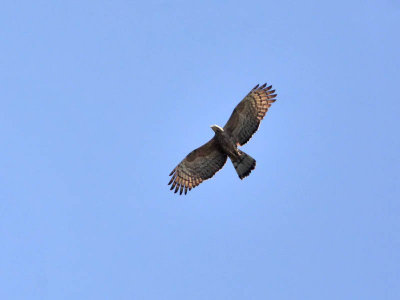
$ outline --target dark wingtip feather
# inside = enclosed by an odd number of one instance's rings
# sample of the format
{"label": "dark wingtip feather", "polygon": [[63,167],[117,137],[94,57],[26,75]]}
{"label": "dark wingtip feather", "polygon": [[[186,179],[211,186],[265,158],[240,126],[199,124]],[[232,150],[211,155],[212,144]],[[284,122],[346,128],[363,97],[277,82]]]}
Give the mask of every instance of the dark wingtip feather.
{"label": "dark wingtip feather", "polygon": [[253,90],[258,88],[259,86],[259,84],[257,84],[253,89]]}
{"label": "dark wingtip feather", "polygon": [[266,87],[267,83],[265,83],[261,86],[259,87],[262,89],[264,89]]}

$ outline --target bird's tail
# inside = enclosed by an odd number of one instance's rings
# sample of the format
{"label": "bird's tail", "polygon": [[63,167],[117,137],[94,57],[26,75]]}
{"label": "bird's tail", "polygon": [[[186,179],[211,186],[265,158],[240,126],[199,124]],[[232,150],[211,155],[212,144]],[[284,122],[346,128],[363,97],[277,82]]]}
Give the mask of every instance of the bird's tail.
{"label": "bird's tail", "polygon": [[256,165],[256,160],[247,154],[239,150],[239,152],[240,156],[236,158],[230,157],[231,160],[240,179],[242,179],[249,175]]}

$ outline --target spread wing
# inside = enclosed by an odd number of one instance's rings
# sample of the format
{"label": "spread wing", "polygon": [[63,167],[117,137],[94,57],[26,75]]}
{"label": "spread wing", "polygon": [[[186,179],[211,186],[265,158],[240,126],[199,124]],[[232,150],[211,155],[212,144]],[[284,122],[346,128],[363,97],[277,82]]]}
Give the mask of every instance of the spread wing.
{"label": "spread wing", "polygon": [[169,185],[172,183],[171,190],[175,188],[175,194],[180,188],[180,195],[184,190],[185,193],[198,185],[205,180],[210,178],[223,167],[227,159],[227,155],[223,152],[222,152],[213,138],[207,143],[188,154],[170,174],[171,178]]}
{"label": "spread wing", "polygon": [[272,86],[266,87],[266,83],[259,87],[259,85],[255,86],[243,100],[237,105],[228,121],[224,127],[224,131],[228,132],[233,138],[237,144],[242,145],[248,142],[253,135],[257,130],[261,122],[272,103],[276,101],[276,94],[274,94],[275,90],[271,90]]}

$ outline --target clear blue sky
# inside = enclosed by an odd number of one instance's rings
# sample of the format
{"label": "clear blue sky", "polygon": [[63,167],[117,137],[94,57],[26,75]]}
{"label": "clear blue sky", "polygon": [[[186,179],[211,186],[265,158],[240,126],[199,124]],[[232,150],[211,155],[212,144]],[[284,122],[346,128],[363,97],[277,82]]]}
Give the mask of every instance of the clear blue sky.
{"label": "clear blue sky", "polygon": [[[0,14],[0,299],[400,299],[400,145],[399,138],[400,92],[400,5],[398,1],[146,1],[4,1]],[[243,181],[239,180],[230,162],[213,178],[183,197],[171,193],[167,187],[169,171],[187,154],[213,136],[210,124],[224,125],[234,107],[254,85],[268,81],[278,91],[278,100],[271,108],[254,138],[242,149],[258,160],[256,170]]]}

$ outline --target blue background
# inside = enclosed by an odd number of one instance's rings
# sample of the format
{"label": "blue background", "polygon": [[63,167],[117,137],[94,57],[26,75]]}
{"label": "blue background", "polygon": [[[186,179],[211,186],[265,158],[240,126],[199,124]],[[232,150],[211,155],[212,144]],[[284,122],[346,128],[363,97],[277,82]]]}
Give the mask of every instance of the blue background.
{"label": "blue background", "polygon": [[[0,14],[0,299],[400,299],[400,218],[399,162],[400,5],[398,1],[129,1],[4,1]],[[230,162],[214,177],[183,197],[171,193],[167,186],[169,173],[184,156],[213,136],[210,124],[224,125],[235,106],[256,83],[272,83],[278,94],[278,100],[271,108],[251,142],[242,149],[257,159],[257,167],[249,177],[240,182]]]}

